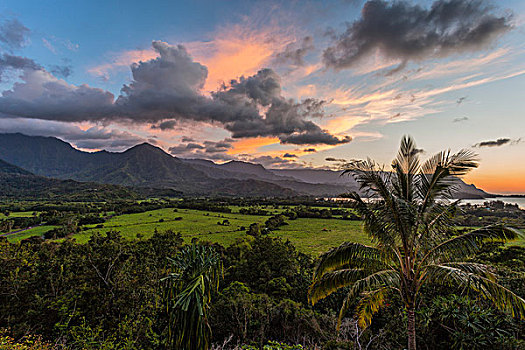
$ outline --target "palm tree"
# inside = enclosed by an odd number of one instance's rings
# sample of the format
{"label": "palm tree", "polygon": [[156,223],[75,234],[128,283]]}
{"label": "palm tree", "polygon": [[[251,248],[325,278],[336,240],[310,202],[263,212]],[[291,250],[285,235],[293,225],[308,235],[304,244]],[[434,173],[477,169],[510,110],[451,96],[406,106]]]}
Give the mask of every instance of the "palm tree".
{"label": "palm tree", "polygon": [[519,232],[499,224],[476,229],[460,234],[455,230],[452,219],[458,207],[458,201],[450,201],[458,181],[457,176],[461,176],[477,166],[476,155],[466,149],[452,155],[449,151],[440,152],[423,163],[419,159],[419,152],[412,138],[404,136],[398,154],[392,163],[392,171],[387,172],[372,160],[349,162],[345,167],[343,174],[351,174],[359,184],[361,189],[371,200],[365,201],[355,192],[348,195],[357,211],[364,219],[364,231],[373,239],[374,247],[356,243],[346,243],[323,254],[317,264],[309,291],[309,300],[313,304],[341,288],[350,287],[340,311],[338,326],[351,303],[360,295],[355,312],[358,323],[363,329],[369,325],[373,316],[381,307],[391,293],[398,293],[403,301],[407,316],[408,349],[416,350],[415,309],[424,284],[435,283],[457,288],[459,292],[463,291],[474,292],[483,298],[491,300],[497,307],[523,319],[525,315],[525,300],[497,283],[496,277],[486,265],[465,261],[473,253],[487,240],[505,241],[516,238]]}
{"label": "palm tree", "polygon": [[213,248],[192,244],[191,246],[187,246],[173,259],[169,259],[172,271],[168,276],[162,279],[165,283],[165,292],[167,311],[169,316],[168,333],[168,344],[172,349],[191,350],[205,350],[210,348],[211,329],[208,323],[208,313],[211,303],[211,293],[218,290],[219,281],[223,273],[223,266],[219,255]]}

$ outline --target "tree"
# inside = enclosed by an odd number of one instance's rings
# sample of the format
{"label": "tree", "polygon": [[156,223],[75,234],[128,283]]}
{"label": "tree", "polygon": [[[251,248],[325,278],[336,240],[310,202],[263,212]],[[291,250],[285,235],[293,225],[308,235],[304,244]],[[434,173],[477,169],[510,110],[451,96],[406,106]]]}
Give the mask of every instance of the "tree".
{"label": "tree", "polygon": [[168,329],[168,344],[172,349],[191,350],[205,350],[210,348],[211,329],[208,322],[208,311],[211,305],[211,293],[218,290],[219,281],[223,273],[223,266],[219,255],[213,248],[193,244],[186,247],[173,259],[169,259],[172,271],[168,276],[162,279],[166,284],[165,291],[167,310],[169,318]]}
{"label": "tree", "polygon": [[358,160],[346,164],[343,174],[351,174],[360,185],[360,190],[373,200],[363,200],[357,192],[349,194],[356,211],[364,219],[364,230],[372,239],[375,245],[369,246],[357,243],[345,243],[321,256],[315,269],[313,282],[309,290],[309,300],[313,304],[341,288],[348,287],[349,291],[340,310],[338,328],[344,314],[357,297],[361,296],[356,307],[356,317],[362,329],[369,325],[373,316],[382,306],[391,293],[399,293],[407,314],[408,349],[416,349],[415,313],[422,286],[434,283],[454,287],[460,292],[468,291],[490,300],[499,308],[523,319],[525,315],[525,300],[497,283],[496,277],[486,265],[466,261],[471,254],[479,250],[484,241],[504,241],[517,238],[517,231],[498,224],[458,233],[451,220],[458,209],[458,201],[452,201],[452,195],[458,182],[457,176],[461,176],[477,166],[476,155],[465,149],[455,154],[445,151],[438,153],[423,163],[419,160],[419,152],[412,138],[404,136],[398,154],[392,163],[392,171],[386,171],[372,160]]}

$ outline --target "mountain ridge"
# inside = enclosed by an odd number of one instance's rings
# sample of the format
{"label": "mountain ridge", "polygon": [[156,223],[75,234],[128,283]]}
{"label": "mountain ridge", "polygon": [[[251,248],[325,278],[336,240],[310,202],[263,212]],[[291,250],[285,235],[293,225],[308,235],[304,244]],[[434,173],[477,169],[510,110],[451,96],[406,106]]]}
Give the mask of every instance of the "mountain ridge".
{"label": "mountain ridge", "polygon": [[[287,196],[306,195],[322,197],[336,197],[343,193],[359,190],[358,184],[350,177],[341,177],[340,172],[320,169],[268,169],[260,164],[240,161],[232,161],[221,164],[201,159],[185,159],[174,157],[158,147],[147,143],[138,144],[122,152],[114,152],[100,151],[91,153],[78,150],[68,143],[53,137],[30,136],[18,134],[0,134],[0,159],[37,175],[86,182],[95,182],[125,186],[174,189],[188,195],[268,196]],[[463,193],[458,197],[467,198],[485,198],[491,196],[484,191],[460,182]]]}

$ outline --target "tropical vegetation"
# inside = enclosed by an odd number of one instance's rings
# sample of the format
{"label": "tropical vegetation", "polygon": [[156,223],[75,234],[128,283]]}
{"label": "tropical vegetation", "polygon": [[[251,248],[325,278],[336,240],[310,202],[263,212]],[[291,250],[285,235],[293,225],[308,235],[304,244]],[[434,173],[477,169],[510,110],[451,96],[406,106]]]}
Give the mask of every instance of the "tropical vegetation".
{"label": "tropical vegetation", "polygon": [[378,312],[392,294],[397,294],[402,302],[407,318],[408,350],[416,350],[416,312],[425,286],[432,284],[445,285],[460,294],[478,295],[493,302],[495,306],[517,318],[525,319],[525,300],[497,282],[497,277],[490,266],[468,260],[488,241],[506,241],[517,237],[518,231],[499,224],[458,232],[453,221],[454,214],[458,211],[458,201],[450,201],[458,178],[477,166],[476,155],[466,149],[454,154],[449,151],[442,151],[422,163],[419,158],[420,151],[411,137],[403,137],[397,157],[392,161],[392,171],[387,171],[372,160],[350,162],[343,173],[353,175],[360,185],[360,189],[373,199],[366,201],[356,191],[347,196],[354,201],[355,209],[364,221],[364,230],[373,240],[374,245],[365,245],[357,243],[345,243],[321,256],[314,272],[314,280],[309,290],[309,300],[313,304],[342,288],[347,288],[347,294],[339,313],[339,325],[348,308],[359,298],[354,312],[360,327],[365,328],[370,325],[373,315]]}

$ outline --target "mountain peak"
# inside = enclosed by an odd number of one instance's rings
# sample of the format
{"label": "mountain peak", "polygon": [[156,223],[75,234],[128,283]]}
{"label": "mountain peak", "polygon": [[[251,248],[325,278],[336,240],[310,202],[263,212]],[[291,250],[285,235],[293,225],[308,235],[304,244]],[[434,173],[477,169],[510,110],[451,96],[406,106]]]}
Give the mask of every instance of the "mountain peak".
{"label": "mountain peak", "polygon": [[141,153],[150,152],[154,152],[158,154],[164,154],[169,156],[169,154],[167,153],[159,147],[158,147],[146,142],[143,142],[145,143],[138,144],[130,148],[123,152],[124,154],[129,153],[134,153],[136,152]]}

